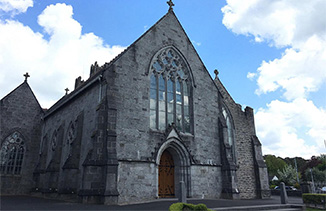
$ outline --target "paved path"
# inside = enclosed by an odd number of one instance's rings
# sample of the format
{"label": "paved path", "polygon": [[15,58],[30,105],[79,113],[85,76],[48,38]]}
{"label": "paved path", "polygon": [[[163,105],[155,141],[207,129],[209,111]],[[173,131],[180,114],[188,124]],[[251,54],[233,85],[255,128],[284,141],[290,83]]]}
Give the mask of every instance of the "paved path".
{"label": "paved path", "polygon": [[[118,206],[117,205],[111,206],[105,205],[87,204],[75,203],[57,200],[40,198],[28,196],[1,196],[0,210],[164,210],[168,210],[169,206],[174,203],[177,202],[176,199],[164,199],[156,200],[151,202],[138,204]],[[196,199],[188,199],[188,203],[199,204],[197,203],[202,203],[206,204],[208,208],[214,208],[214,210],[253,210],[254,207],[263,209],[267,205],[275,206],[275,210],[294,210],[293,208],[287,207],[280,207],[280,200],[279,196],[273,196],[269,199],[259,200],[232,200],[220,199],[216,200]],[[289,197],[289,204],[302,205],[302,199],[297,197]]]}

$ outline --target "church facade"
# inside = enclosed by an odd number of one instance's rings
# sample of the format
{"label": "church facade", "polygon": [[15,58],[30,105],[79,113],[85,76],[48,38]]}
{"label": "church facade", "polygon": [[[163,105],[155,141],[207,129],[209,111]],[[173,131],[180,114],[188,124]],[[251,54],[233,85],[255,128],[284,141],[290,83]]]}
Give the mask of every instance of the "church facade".
{"label": "church facade", "polygon": [[18,194],[25,193],[49,197],[54,197],[88,203],[122,204],[146,201],[158,198],[177,197],[183,184],[188,198],[227,198],[238,199],[265,198],[270,196],[266,166],[263,160],[260,143],[255,132],[253,109],[248,107],[243,110],[232,98],[219,79],[217,70],[215,79],[212,79],[177,18],[171,7],[169,12],[123,52],[110,62],[102,66],[92,65],[89,78],[84,82],[80,77],[75,80],[75,90],[63,97],[49,109],[45,111],[40,107],[26,80],[18,87],[1,100],[0,151],[1,194],[13,193]]}

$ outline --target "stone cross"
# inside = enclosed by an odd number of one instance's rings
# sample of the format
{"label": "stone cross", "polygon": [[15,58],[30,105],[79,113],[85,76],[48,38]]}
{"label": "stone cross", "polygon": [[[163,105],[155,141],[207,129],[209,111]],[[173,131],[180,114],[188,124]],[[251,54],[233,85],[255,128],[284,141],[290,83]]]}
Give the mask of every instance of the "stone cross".
{"label": "stone cross", "polygon": [[175,6],[173,2],[171,1],[173,0],[169,0],[167,3],[169,6],[169,11],[172,11],[173,10],[173,6]]}
{"label": "stone cross", "polygon": [[66,96],[68,94],[69,90],[67,87],[65,90],[66,92]]}
{"label": "stone cross", "polygon": [[25,81],[27,81],[28,77],[30,77],[30,76],[27,71],[23,76],[25,77]]}
{"label": "stone cross", "polygon": [[218,76],[219,72],[216,68],[214,71],[214,72],[216,79]]}

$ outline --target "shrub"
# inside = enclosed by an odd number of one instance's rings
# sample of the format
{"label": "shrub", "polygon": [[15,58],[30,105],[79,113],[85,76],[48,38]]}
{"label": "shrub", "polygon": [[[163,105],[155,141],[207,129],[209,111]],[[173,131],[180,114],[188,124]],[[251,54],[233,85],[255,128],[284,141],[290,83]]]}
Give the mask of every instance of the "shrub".
{"label": "shrub", "polygon": [[270,185],[270,189],[275,189],[276,185],[272,185],[274,184]]}
{"label": "shrub", "polygon": [[314,207],[319,208],[326,209],[326,194],[313,194],[307,193],[302,195],[303,201],[306,205],[308,207]]}
{"label": "shrub", "polygon": [[292,186],[297,189],[301,189],[300,184],[298,183],[296,183]]}
{"label": "shrub", "polygon": [[172,204],[169,208],[169,211],[181,211],[183,209],[184,203],[176,203]]}
{"label": "shrub", "polygon": [[196,205],[185,203],[175,203],[173,204],[169,207],[169,211],[182,211],[186,210],[195,211],[210,211],[205,204],[200,204]]}

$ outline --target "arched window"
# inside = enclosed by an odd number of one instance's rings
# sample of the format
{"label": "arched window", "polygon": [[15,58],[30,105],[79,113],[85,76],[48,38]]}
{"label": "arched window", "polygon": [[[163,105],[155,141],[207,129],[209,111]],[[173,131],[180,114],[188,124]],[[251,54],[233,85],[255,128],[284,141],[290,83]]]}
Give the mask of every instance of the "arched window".
{"label": "arched window", "polygon": [[14,133],[7,137],[3,143],[0,150],[0,173],[3,174],[20,174],[21,172],[25,149],[24,141],[22,138],[21,134],[18,132],[14,132]]}
{"label": "arched window", "polygon": [[227,129],[227,142],[229,145],[231,149],[231,156],[234,157],[234,128],[232,122],[231,116],[225,107],[223,105],[222,109],[222,113],[226,123]]}
{"label": "arched window", "polygon": [[57,137],[57,131],[55,130],[52,136],[51,145],[51,150],[54,151],[55,151],[55,150],[57,146],[57,140],[58,142]]}
{"label": "arched window", "polygon": [[74,141],[76,137],[76,126],[75,122],[71,122],[68,129],[67,134],[66,142],[67,146],[67,157],[71,157],[72,155],[72,149],[73,145],[72,147]]}
{"label": "arched window", "polygon": [[153,129],[164,130],[168,124],[174,123],[179,131],[191,133],[190,104],[191,82],[189,72],[187,66],[181,57],[171,46],[160,51],[154,58],[151,64],[150,71],[150,127]]}

